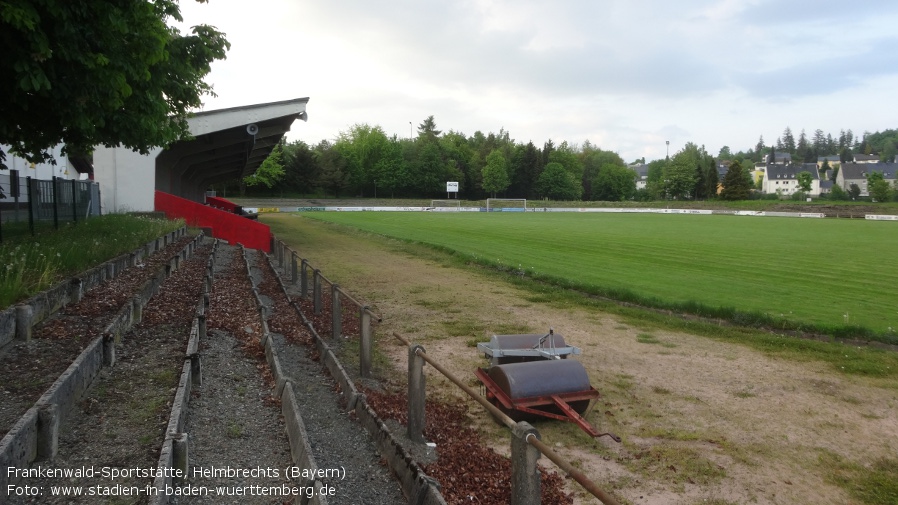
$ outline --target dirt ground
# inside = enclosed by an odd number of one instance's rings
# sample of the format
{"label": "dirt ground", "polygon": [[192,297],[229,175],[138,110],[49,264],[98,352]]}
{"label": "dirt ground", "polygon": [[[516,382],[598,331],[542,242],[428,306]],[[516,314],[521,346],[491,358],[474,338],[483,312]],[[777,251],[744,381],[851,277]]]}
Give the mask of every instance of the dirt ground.
{"label": "dirt ground", "polygon": [[[584,351],[578,359],[587,367],[592,383],[603,395],[587,418],[602,431],[612,431],[624,439],[620,445],[606,438],[593,440],[572,425],[554,422],[534,422],[545,440],[600,486],[628,504],[695,504],[702,503],[815,504],[858,503],[833,482],[830,461],[845,461],[865,465],[882,458],[893,458],[898,450],[898,382],[847,376],[822,363],[786,361],[743,347],[689,334],[662,330],[579,307],[562,308],[528,301],[531,294],[473,269],[451,268],[435,253],[401,243],[357,234],[335,233],[332,227],[299,216],[282,214],[262,217],[282,238],[325,275],[382,315],[384,321],[376,328],[377,344],[401,375],[406,369],[407,351],[391,336],[394,331],[424,346],[429,355],[461,377],[473,377],[474,368],[486,364],[472,345],[494,333],[544,332],[550,327]],[[508,453],[508,436],[472,402],[475,424],[495,442],[496,451]],[[428,390],[461,397],[463,393],[428,366]],[[576,504],[599,502],[571,482]],[[287,224],[296,229],[289,236],[278,228]]]}

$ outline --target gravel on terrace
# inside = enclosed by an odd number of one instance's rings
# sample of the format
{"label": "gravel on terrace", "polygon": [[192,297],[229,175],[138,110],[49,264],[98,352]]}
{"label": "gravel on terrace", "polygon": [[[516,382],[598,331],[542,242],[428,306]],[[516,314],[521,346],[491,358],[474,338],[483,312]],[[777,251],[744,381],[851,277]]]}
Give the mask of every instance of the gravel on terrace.
{"label": "gravel on terrace", "polygon": [[[252,486],[262,486],[282,492],[296,492],[292,481],[287,476],[286,469],[293,464],[278,401],[272,395],[273,382],[260,344],[261,330],[259,315],[252,298],[251,285],[238,249],[220,244],[217,250],[214,266],[215,276],[207,323],[211,330],[200,342],[203,381],[201,386],[193,389],[187,419],[187,432],[189,436],[189,478],[185,484],[210,492],[206,495],[177,497],[171,503],[229,503],[252,504],[283,503],[290,498],[253,495],[247,496],[220,496],[216,489],[232,494]],[[237,469],[255,471],[251,478],[231,473],[214,473],[212,469],[219,470]]]}
{"label": "gravel on terrace", "polygon": [[[395,438],[406,444],[410,453],[417,455],[427,474],[440,482],[444,499],[451,505],[476,503],[491,504],[508,504],[511,475],[511,461],[487,447],[472,427],[464,404],[459,402],[451,404],[428,399],[426,409],[426,426],[425,437],[437,444],[436,457],[411,443],[404,435],[404,426],[392,430]],[[366,395],[371,406],[389,426],[395,422],[402,425],[407,424],[407,401],[405,389],[405,370],[383,370],[374,372],[383,376],[380,380],[360,379],[356,374],[358,368],[346,367]],[[321,314],[315,316],[312,298],[299,299],[300,285],[291,284],[289,274],[282,268],[280,273],[291,296],[298,304],[306,317],[338,355],[341,346],[349,343],[359,335],[358,312],[352,304],[344,299],[342,324],[344,339],[337,341],[329,338],[331,325],[331,298],[327,285],[323,287]],[[542,503],[549,505],[571,504],[574,496],[564,493],[564,478],[555,472],[549,472],[540,468],[542,476]],[[272,277],[262,287],[266,294],[280,290]],[[269,269],[260,265],[260,269],[270,276]]]}
{"label": "gravel on terrace", "polygon": [[[211,247],[203,245],[166,280],[145,308],[142,321],[125,334],[121,344],[116,348],[117,359],[114,367],[104,367],[88,391],[60,428],[59,453],[53,462],[34,462],[31,468],[70,469],[91,467],[98,472],[104,467],[120,469],[150,469],[156,467],[181,369],[184,362],[187,341],[196,307],[201,295],[205,267]],[[9,504],[34,503],[66,504],[77,503],[146,503],[146,496],[87,496],[75,497],[51,496],[51,486],[80,486],[86,494],[91,486],[99,493],[107,492],[116,485],[146,489],[154,480],[138,471],[114,481],[102,476],[90,478],[48,478],[26,479],[26,485],[41,487],[43,494],[35,498],[10,497]]]}
{"label": "gravel on terrace", "polygon": [[279,355],[285,374],[293,384],[294,392],[307,433],[315,461],[319,469],[345,469],[345,477],[341,480],[322,480],[337,489],[334,497],[328,497],[329,503],[368,505],[386,505],[406,502],[399,485],[383,461],[365,429],[348,414],[343,398],[338,392],[337,384],[318,360],[311,346],[312,336],[288,303],[270,271],[266,258],[252,251],[249,256],[260,290],[275,308],[268,320],[271,329],[285,332],[271,334],[272,341]]}
{"label": "gravel on terrace", "polygon": [[0,434],[5,434],[12,426],[37,400],[68,367],[90,341],[99,335],[120,309],[144,282],[157,273],[157,268],[168,261],[176,252],[181,250],[193,237],[185,236],[147,258],[137,266],[128,268],[114,279],[107,281],[84,294],[81,301],[66,306],[50,318],[33,329],[33,339],[27,342],[13,341],[0,351]]}

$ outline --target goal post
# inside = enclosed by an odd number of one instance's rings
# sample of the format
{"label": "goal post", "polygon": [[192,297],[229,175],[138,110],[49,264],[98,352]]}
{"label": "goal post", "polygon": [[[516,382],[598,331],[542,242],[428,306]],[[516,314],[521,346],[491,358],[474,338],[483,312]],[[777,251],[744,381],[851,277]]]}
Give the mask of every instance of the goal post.
{"label": "goal post", "polygon": [[486,208],[487,212],[525,212],[527,209],[527,199],[488,198]]}
{"label": "goal post", "polygon": [[431,200],[431,205],[429,206],[435,210],[446,211],[456,211],[460,210],[461,206],[461,200],[455,199],[450,199],[448,200]]}

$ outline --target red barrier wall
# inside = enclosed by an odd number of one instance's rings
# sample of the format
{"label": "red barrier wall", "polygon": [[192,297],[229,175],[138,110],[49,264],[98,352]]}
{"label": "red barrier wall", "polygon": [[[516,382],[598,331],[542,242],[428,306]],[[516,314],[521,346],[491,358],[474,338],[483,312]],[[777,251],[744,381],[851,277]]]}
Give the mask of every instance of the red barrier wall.
{"label": "red barrier wall", "polygon": [[206,201],[210,206],[224,210],[233,213],[235,212],[238,206],[232,202],[223,198],[215,197],[210,197],[206,196]]}
{"label": "red barrier wall", "polygon": [[268,226],[250,219],[163,192],[155,191],[155,210],[164,212],[168,219],[184,218],[187,225],[191,226],[211,228],[213,237],[226,240],[231,244],[242,243],[245,247],[270,252],[271,234]]}

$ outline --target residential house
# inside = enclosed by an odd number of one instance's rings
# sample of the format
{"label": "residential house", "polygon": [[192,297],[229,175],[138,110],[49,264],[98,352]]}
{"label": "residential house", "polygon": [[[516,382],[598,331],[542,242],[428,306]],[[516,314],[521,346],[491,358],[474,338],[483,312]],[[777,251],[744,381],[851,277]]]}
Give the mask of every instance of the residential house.
{"label": "residential house", "polygon": [[773,160],[770,159],[770,155],[769,153],[765,155],[765,163],[769,165],[770,164],[787,165],[792,163],[791,154],[785,152],[781,152],[775,151]]}
{"label": "residential house", "polygon": [[894,163],[889,163],[880,162],[876,163],[848,163],[842,164],[837,176],[836,184],[847,191],[852,184],[856,184],[861,190],[860,196],[869,196],[867,185],[867,175],[872,172],[877,172],[882,173],[885,180],[894,186],[896,179],[896,171],[898,171],[898,164]]}
{"label": "residential house", "polygon": [[841,162],[840,156],[836,155],[831,155],[829,156],[818,156],[817,163],[818,167],[823,167],[824,162],[828,162],[828,165],[832,168],[838,166]]}
{"label": "residential house", "polygon": [[636,172],[637,176],[636,181],[636,189],[638,190],[646,188],[647,183],[648,169],[648,165],[644,164],[636,163],[638,164],[633,164],[627,167]]}
{"label": "residential house", "polygon": [[872,164],[879,163],[880,159],[879,155],[875,155],[873,154],[869,155],[863,154],[854,154],[854,163],[865,164]]}
{"label": "residential house", "polygon": [[789,196],[799,191],[798,174],[805,171],[810,173],[812,177],[811,191],[807,194],[811,196],[819,196],[821,192],[821,182],[818,169],[816,163],[805,163],[803,164],[792,164],[788,165],[772,164],[768,164],[766,168],[766,174],[763,185],[763,192],[770,194],[779,194],[785,196]]}

